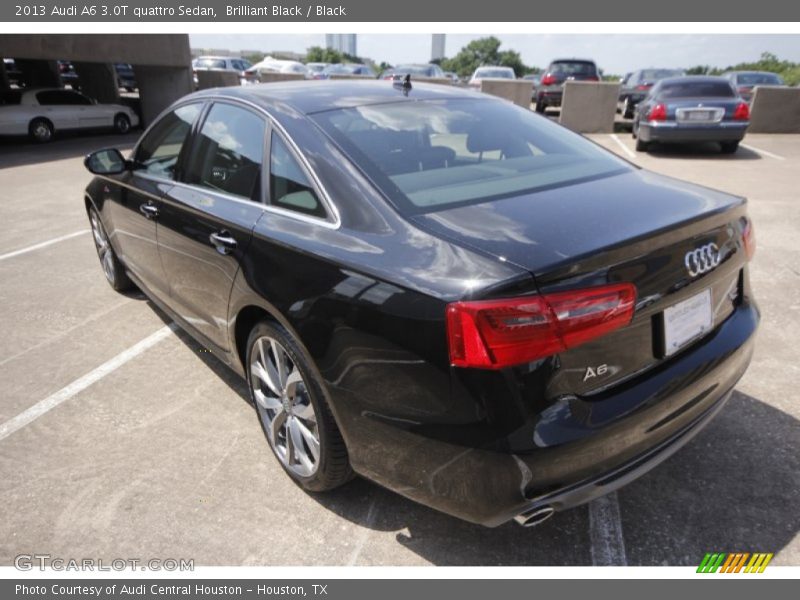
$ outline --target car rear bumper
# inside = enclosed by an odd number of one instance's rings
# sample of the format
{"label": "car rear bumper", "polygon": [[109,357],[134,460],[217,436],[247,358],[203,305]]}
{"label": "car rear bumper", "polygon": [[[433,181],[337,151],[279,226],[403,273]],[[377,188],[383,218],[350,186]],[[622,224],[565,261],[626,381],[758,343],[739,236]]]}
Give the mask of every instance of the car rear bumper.
{"label": "car rear bumper", "polygon": [[[746,301],[709,335],[669,361],[594,398],[570,398],[556,402],[540,414],[533,428],[520,427],[512,436],[530,436],[532,451],[515,453],[499,450],[496,442],[489,441],[482,447],[466,447],[445,437],[465,424],[434,430],[359,410],[356,398],[335,403],[354,471],[411,499],[467,521],[495,527],[521,514],[546,507],[558,511],[577,506],[634,480],[670,456],[697,434],[720,409],[750,362],[759,315],[755,305]],[[534,444],[538,431],[551,431],[555,428],[589,428],[591,432],[577,440],[560,444]]]}
{"label": "car rear bumper", "polygon": [[542,103],[547,106],[556,107],[561,105],[563,94],[563,88],[560,86],[554,86],[538,89],[536,93],[536,97],[537,101]]}
{"label": "car rear bumper", "polygon": [[749,122],[723,122],[711,125],[692,125],[669,121],[665,122],[642,122],[639,126],[638,135],[644,142],[684,142],[709,141],[716,142],[739,141],[744,138]]}

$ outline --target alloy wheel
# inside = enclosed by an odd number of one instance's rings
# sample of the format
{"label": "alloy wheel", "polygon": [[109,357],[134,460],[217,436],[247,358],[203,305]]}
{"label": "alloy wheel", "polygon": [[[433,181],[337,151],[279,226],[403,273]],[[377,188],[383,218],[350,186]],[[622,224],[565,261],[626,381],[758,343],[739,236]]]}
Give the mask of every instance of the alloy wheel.
{"label": "alloy wheel", "polygon": [[297,366],[280,342],[268,335],[256,339],[251,353],[250,380],[257,409],[274,452],[285,467],[301,477],[311,477],[318,468],[320,454],[319,428],[316,415],[307,386]]}
{"label": "alloy wheel", "polygon": [[90,220],[92,232],[97,252],[105,275],[108,281],[113,285],[115,281],[116,274],[113,253],[108,238],[98,216],[95,211],[91,211]]}

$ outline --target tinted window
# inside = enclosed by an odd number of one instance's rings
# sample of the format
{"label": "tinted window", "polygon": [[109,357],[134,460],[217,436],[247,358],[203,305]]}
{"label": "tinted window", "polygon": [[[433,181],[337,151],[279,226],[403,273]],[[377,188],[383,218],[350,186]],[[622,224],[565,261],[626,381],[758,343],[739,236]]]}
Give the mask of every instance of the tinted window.
{"label": "tinted window", "polygon": [[200,112],[201,104],[190,104],[181,107],[171,112],[158,121],[143,139],[136,152],[135,161],[137,170],[142,170],[154,175],[174,179],[176,166],[181,150],[192,125]]}
{"label": "tinted window", "polygon": [[750,73],[746,74],[738,74],[737,81],[738,85],[746,86],[763,85],[782,85],[783,83],[782,79],[778,76],[774,74],[762,73]]}
{"label": "tinted window", "polygon": [[474,77],[479,78],[502,78],[511,79],[515,78],[513,70],[509,69],[493,69],[489,68],[487,69],[481,68],[476,71]]}
{"label": "tinted window", "polygon": [[553,73],[572,75],[596,75],[596,68],[594,64],[589,62],[573,61],[565,61],[563,62],[555,62],[551,64],[549,71]]}
{"label": "tinted window", "polygon": [[662,82],[657,94],[663,98],[711,97],[734,97],[735,93],[727,81],[693,81],[686,80],[677,82]]}
{"label": "tinted window", "polygon": [[270,201],[274,206],[322,218],[326,216],[324,208],[304,171],[292,154],[280,135],[273,133],[271,140],[270,179]]}
{"label": "tinted window", "polygon": [[214,105],[208,113],[197,139],[186,177],[187,182],[230,194],[256,200],[260,199],[260,176],[263,159],[263,150],[266,126],[264,119],[248,110],[228,104],[219,103]]}
{"label": "tinted window", "polygon": [[641,72],[640,80],[651,82],[670,77],[677,77],[683,75],[683,72],[679,70],[661,69],[649,69]]}
{"label": "tinted window", "polygon": [[461,203],[483,201],[622,172],[629,168],[621,161],[580,137],[531,113],[504,102],[481,100],[448,100],[374,105],[316,113],[312,117],[369,176],[400,209],[409,213],[430,211]]}
{"label": "tinted window", "polygon": [[88,98],[80,94],[74,92],[58,90],[47,90],[36,93],[37,102],[41,105],[90,105],[93,103]]}

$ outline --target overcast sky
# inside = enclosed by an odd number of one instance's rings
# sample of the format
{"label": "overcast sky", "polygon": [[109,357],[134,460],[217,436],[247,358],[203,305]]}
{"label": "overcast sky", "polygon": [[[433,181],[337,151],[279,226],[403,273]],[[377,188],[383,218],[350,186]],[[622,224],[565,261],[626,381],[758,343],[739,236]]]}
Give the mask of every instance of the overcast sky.
{"label": "overcast sky", "polygon": [[[654,67],[680,68],[704,64],[720,67],[757,59],[763,51],[769,51],[784,59],[800,63],[800,35],[760,34],[749,35],[733,34],[654,34],[644,35],[622,34],[529,34],[497,34],[504,44],[500,48],[519,51],[525,64],[544,68],[553,57],[579,57],[592,58],[607,73],[622,74],[639,68]],[[310,46],[324,46],[324,34],[190,34],[191,47],[239,50],[284,51],[303,52]],[[393,64],[429,61],[431,49],[431,36],[427,34],[379,35],[359,34],[357,40],[358,55]],[[450,58],[471,40],[489,35],[448,34],[446,38],[446,54]]]}

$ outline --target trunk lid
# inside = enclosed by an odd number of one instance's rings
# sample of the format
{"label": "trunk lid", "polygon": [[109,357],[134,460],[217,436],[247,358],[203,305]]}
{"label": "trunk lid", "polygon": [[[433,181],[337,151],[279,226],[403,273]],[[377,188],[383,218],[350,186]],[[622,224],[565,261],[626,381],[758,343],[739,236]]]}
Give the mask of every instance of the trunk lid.
{"label": "trunk lid", "polygon": [[[631,325],[559,355],[559,367],[548,385],[548,395],[571,394],[591,395],[669,359],[665,345],[664,310],[697,295],[709,293],[714,327],[732,313],[740,288],[740,272],[746,259],[741,234],[746,223],[744,199],[647,172],[634,171],[621,175],[485,203],[463,206],[413,217],[419,225],[440,236],[527,269],[534,276],[539,292],[545,293],[593,287],[609,283],[630,282],[637,286],[636,311]],[[719,265],[693,277],[687,270],[686,255],[713,243],[718,250]]]}

